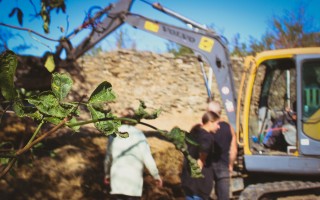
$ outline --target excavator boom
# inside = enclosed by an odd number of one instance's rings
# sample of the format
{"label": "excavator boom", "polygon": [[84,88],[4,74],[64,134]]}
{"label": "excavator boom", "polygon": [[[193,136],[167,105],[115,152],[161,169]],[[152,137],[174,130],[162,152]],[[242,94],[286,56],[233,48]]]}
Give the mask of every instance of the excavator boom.
{"label": "excavator boom", "polygon": [[136,28],[150,33],[178,44],[192,49],[197,56],[199,60],[207,62],[211,68],[215,75],[222,101],[230,124],[236,129],[236,97],[229,53],[227,47],[223,38],[212,31],[190,20],[163,7],[157,3],[153,4],[153,7],[162,12],[167,13],[171,16],[179,19],[187,24],[191,24],[196,29],[187,29],[171,25],[161,22],[136,14],[129,12],[132,4],[132,0],[120,0],[120,1],[107,7],[91,19],[92,22],[97,18],[101,18],[103,14],[107,14],[107,16],[103,21],[93,28],[89,36],[82,41],[78,46],[74,48],[70,47],[70,43],[67,45],[62,42],[61,46],[57,48],[59,54],[64,47],[67,53],[67,59],[77,59],[96,44],[124,23],[126,23]]}

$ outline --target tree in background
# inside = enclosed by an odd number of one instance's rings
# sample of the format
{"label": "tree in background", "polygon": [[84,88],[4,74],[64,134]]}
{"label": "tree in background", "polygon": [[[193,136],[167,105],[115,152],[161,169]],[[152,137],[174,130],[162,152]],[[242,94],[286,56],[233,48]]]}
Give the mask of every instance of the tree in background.
{"label": "tree in background", "polygon": [[238,32],[232,39],[233,51],[231,53],[232,56],[238,56],[243,57],[248,55],[247,49],[247,45],[245,43],[241,43],[240,40],[240,35]]}
{"label": "tree in background", "polygon": [[313,18],[307,15],[306,10],[306,5],[301,5],[295,10],[285,10],[283,15],[279,16],[275,15],[271,18],[267,29],[265,33],[260,40],[255,39],[254,37],[250,37],[248,44],[243,43],[239,42],[240,40],[240,35],[238,34],[234,37],[233,44],[234,48],[231,54],[240,56],[249,55],[255,54],[264,50],[281,49],[285,48],[308,47],[314,47],[320,45],[320,27],[316,25]]}
{"label": "tree in background", "polygon": [[93,56],[97,56],[100,52],[103,52],[103,50],[101,46],[96,46],[98,47],[95,47],[86,52],[85,55]]}
{"label": "tree in background", "polygon": [[193,54],[193,52],[190,48],[176,44],[176,43],[169,41],[167,44],[166,42],[167,50],[169,53],[173,53],[176,57],[183,55],[189,54]]}
{"label": "tree in background", "polygon": [[316,26],[313,18],[308,16],[306,12],[306,6],[300,6],[297,11],[285,11],[283,15],[279,17],[280,16],[274,16],[271,21],[269,29],[267,33],[263,38],[271,39],[272,44],[272,48],[276,49],[289,48],[302,47],[306,47],[319,46],[320,42],[320,38],[319,27]]}
{"label": "tree in background", "polygon": [[137,49],[136,48],[136,42],[131,38],[129,33],[127,29],[123,28],[119,28],[115,33],[116,47],[117,49],[121,49],[130,48],[133,50]]}

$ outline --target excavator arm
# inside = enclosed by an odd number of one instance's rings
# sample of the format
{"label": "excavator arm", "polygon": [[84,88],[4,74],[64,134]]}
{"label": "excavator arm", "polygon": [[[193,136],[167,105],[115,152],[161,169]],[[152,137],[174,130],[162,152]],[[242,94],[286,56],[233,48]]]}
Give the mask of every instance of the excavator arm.
{"label": "excavator arm", "polygon": [[226,110],[229,121],[235,129],[236,118],[235,114],[236,110],[236,97],[235,93],[232,73],[231,68],[230,58],[226,47],[220,37],[218,36],[181,28],[175,26],[160,22],[151,20],[145,17],[138,15],[129,13],[126,15],[125,22],[138,29],[143,30],[176,43],[187,47],[193,50],[200,60],[204,60],[209,64],[213,71],[215,75],[217,81],[220,94],[224,105]]}
{"label": "excavator arm", "polygon": [[[132,0],[120,0],[120,1],[107,7],[103,12],[107,12],[107,16],[99,25],[92,29],[92,31],[88,37],[83,40],[76,48],[70,48],[70,45],[62,45],[63,48],[67,47],[67,57],[74,59],[78,58],[100,41],[124,23],[126,23],[138,29],[142,30],[192,49],[200,61],[206,61],[210,66],[215,75],[219,90],[228,119],[230,124],[236,129],[236,97],[233,80],[230,58],[228,50],[223,38],[215,33],[211,30],[199,25],[192,21],[173,12],[166,9],[157,3],[152,5],[153,7],[176,18],[177,18],[187,24],[191,24],[195,29],[186,29],[161,22],[136,14],[128,12],[132,4]],[[105,13],[101,12],[94,17],[100,17]]]}
{"label": "excavator arm", "polygon": [[[128,11],[131,7],[133,2],[132,0],[122,0],[114,4],[111,4],[87,20],[66,37],[61,39],[59,44],[56,48],[56,56],[60,57],[62,50],[65,50],[67,55],[67,59],[72,60],[76,60],[102,40],[119,27],[124,23],[123,19]],[[91,26],[92,29],[88,36],[82,40],[82,42],[75,48],[72,47],[70,40],[72,38],[81,31],[85,29],[87,26]],[[99,20],[103,18],[103,19],[100,23]],[[104,18],[104,14],[106,17]]]}

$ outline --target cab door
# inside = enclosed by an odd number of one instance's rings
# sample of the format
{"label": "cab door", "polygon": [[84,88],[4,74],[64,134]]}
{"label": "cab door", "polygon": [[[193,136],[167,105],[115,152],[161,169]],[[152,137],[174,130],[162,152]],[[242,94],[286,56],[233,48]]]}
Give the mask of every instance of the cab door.
{"label": "cab door", "polygon": [[297,103],[298,119],[297,123],[298,133],[298,143],[300,151],[300,154],[307,155],[320,155],[320,54],[315,54],[313,55],[296,55],[297,77]]}

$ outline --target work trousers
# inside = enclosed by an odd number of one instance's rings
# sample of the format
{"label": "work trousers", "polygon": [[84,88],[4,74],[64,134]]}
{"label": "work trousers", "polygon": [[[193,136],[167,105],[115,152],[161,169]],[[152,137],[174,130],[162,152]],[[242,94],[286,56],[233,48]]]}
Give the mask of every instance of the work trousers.
{"label": "work trousers", "polygon": [[218,200],[229,200],[230,179],[230,173],[228,167],[220,163],[213,163],[212,167],[213,169],[214,178],[215,184],[215,193],[217,196]]}

